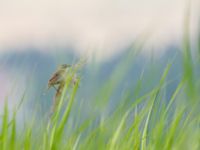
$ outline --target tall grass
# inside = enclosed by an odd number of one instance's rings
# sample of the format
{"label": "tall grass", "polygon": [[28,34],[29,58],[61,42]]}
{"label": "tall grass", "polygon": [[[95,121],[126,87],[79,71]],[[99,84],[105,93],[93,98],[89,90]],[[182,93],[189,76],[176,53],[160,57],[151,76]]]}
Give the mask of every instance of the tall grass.
{"label": "tall grass", "polygon": [[129,64],[132,64],[133,60],[142,48],[144,43],[137,47],[133,47],[125,59],[123,59],[108,78],[108,79],[101,87],[97,93],[93,98],[93,108],[98,110],[99,113],[92,115],[88,118],[83,119],[81,123],[74,120],[69,121],[70,117],[76,116],[76,113],[71,115],[78,110],[77,106],[73,104],[78,100],[76,96],[81,79],[71,88],[69,85],[76,70],[72,70],[67,79],[57,108],[52,117],[39,123],[34,117],[32,121],[24,125],[23,130],[17,131],[18,130],[16,117],[20,108],[21,104],[25,100],[23,96],[19,106],[12,111],[8,111],[8,103],[5,104],[3,113],[1,117],[0,129],[0,150],[6,150],[23,149],[27,150],[31,149],[38,150],[60,150],[65,149],[76,150],[80,149],[87,150],[93,149],[106,150],[128,150],[132,149],[151,150],[187,149],[196,150],[200,149],[200,129],[199,102],[200,94],[197,92],[200,91],[199,78],[195,78],[195,68],[191,54],[189,31],[188,15],[186,18],[184,33],[183,48],[183,61],[182,65],[183,69],[183,73],[180,81],[167,102],[165,95],[166,87],[173,82],[167,79],[173,61],[166,64],[156,86],[147,92],[141,95],[141,90],[143,87],[144,76],[142,74],[133,90],[126,90],[120,100],[120,102],[110,114],[103,115],[111,98],[112,94],[116,91],[116,87],[119,86],[129,69]]}

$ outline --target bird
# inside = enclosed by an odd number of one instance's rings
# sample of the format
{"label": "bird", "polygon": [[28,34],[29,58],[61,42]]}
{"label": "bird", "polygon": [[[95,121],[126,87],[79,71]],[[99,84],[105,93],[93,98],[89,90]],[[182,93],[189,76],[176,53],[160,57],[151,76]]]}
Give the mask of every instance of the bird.
{"label": "bird", "polygon": [[53,87],[57,90],[58,89],[54,86],[57,85],[58,85],[64,82],[65,81],[68,70],[71,68],[71,65],[67,64],[63,64],[59,66],[58,66],[57,70],[53,74],[49,80],[48,83],[48,89],[52,87]]}
{"label": "bird", "polygon": [[70,68],[73,72],[74,71],[76,72],[71,75],[73,75],[71,81],[72,84],[70,85],[74,85],[76,84],[78,80],[77,71],[85,65],[87,61],[87,58],[82,58],[84,59],[80,59],[77,63],[72,65],[68,64],[65,64],[59,65],[55,73],[54,72],[51,78],[50,78],[48,82],[48,86],[47,90],[52,87],[53,87],[57,90],[59,90],[55,87],[56,85],[60,86],[60,85],[65,83],[67,75],[68,75]]}
{"label": "bird", "polygon": [[61,97],[64,87],[66,83],[67,77],[70,77],[68,76],[72,75],[71,82],[70,80],[70,85],[76,85],[78,82],[78,78],[76,74],[72,72],[72,74],[70,74],[70,71],[74,71],[75,67],[73,66],[75,65],[63,64],[59,66],[58,66],[57,70],[53,74],[49,80],[48,83],[48,89],[52,87],[54,87],[56,90],[56,92],[53,104],[51,110],[50,114],[52,114],[56,109],[59,103],[59,101]]}

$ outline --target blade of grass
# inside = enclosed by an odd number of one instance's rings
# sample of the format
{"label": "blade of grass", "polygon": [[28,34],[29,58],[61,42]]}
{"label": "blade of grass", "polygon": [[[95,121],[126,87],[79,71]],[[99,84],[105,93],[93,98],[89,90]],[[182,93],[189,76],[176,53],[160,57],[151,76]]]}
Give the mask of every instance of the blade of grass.
{"label": "blade of grass", "polygon": [[4,112],[3,117],[2,124],[1,139],[0,137],[1,141],[0,147],[2,147],[0,149],[5,150],[7,150],[7,146],[8,132],[8,118],[9,120],[8,116],[9,118],[8,109],[7,99],[6,97],[4,108]]}
{"label": "blade of grass", "polygon": [[147,142],[148,128],[149,123],[152,111],[152,109],[154,105],[156,99],[158,95],[159,91],[158,90],[157,94],[153,95],[151,99],[149,100],[153,102],[152,103],[149,109],[149,110],[146,121],[145,122],[145,123],[142,135],[141,148],[141,150],[146,150],[147,148]]}
{"label": "blade of grass", "polygon": [[169,129],[169,131],[167,135],[167,139],[166,140],[164,149],[169,150],[167,149],[172,149],[173,145],[175,141],[176,133],[175,133],[177,129],[181,119],[183,115],[184,109],[182,110],[177,114],[179,115],[175,115],[174,121],[172,123]]}
{"label": "blade of grass", "polygon": [[110,144],[110,148],[108,149],[112,150],[115,150],[116,149],[115,145],[116,146],[117,141],[120,136],[122,130],[126,120],[130,112],[131,111],[127,111],[122,118],[122,119],[119,124],[119,125],[116,130],[112,138],[111,139]]}
{"label": "blade of grass", "polygon": [[71,112],[72,107],[75,97],[76,94],[78,89],[79,81],[78,81],[73,89],[73,91],[67,107],[62,118],[60,125],[58,127],[58,135],[62,134],[64,127],[68,120],[70,112]]}
{"label": "blade of grass", "polygon": [[175,100],[175,99],[178,95],[184,84],[184,83],[185,82],[181,81],[174,92],[170,100],[164,113],[164,115],[165,117],[168,112],[170,108]]}
{"label": "blade of grass", "polygon": [[10,143],[9,146],[10,144],[10,149],[13,150],[15,149],[16,139],[16,111],[14,111],[14,112],[11,124],[11,134]]}
{"label": "blade of grass", "polygon": [[188,1],[189,5],[188,3],[187,8],[184,21],[184,26],[183,47],[183,72],[184,70],[183,78],[186,82],[187,83],[187,87],[186,91],[188,95],[190,98],[191,102],[194,102],[195,98],[195,92],[194,75],[194,71],[192,58],[191,51],[190,34],[190,14],[191,8],[190,1]]}

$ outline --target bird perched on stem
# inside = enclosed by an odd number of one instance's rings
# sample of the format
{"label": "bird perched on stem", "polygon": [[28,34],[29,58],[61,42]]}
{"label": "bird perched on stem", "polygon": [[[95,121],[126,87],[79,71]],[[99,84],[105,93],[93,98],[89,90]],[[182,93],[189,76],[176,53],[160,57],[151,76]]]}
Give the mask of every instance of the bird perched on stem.
{"label": "bird perched on stem", "polygon": [[[51,113],[55,112],[55,110],[57,107],[62,93],[65,85],[66,83],[67,77],[71,76],[72,75],[71,83],[74,85],[76,84],[78,80],[76,75],[75,73],[75,71],[73,75],[72,72],[76,70],[75,68],[77,67],[73,66],[72,66],[68,64],[63,64],[59,66],[56,71],[49,80],[48,83],[48,89],[52,87],[54,87],[56,90],[56,94],[54,100],[54,105],[53,103]],[[57,88],[55,87],[56,85],[57,87]]]}
{"label": "bird perched on stem", "polygon": [[48,89],[52,87],[54,87],[56,89],[56,93],[54,99],[54,100],[50,114],[54,113],[58,105],[61,98],[63,92],[65,92],[64,89],[65,86],[68,82],[69,81],[72,86],[78,85],[80,79],[79,78],[77,75],[77,72],[86,64],[87,58],[83,58],[85,59],[80,59],[76,64],[72,65],[67,64],[63,64],[58,67],[56,71],[51,77],[48,82]]}
{"label": "bird perched on stem", "polygon": [[67,71],[68,72],[70,67],[72,66],[68,64],[63,64],[59,66],[56,71],[49,80],[48,83],[48,89],[52,87],[53,87],[57,90],[55,86],[55,85],[59,85],[60,83],[64,82],[67,75]]}
{"label": "bird perched on stem", "polygon": [[78,79],[77,78],[76,72],[86,64],[86,60],[88,59],[81,59],[80,61],[73,65],[65,64],[60,65],[57,69],[55,73],[53,74],[48,83],[48,89],[52,87],[54,87],[57,91],[57,88],[55,86],[65,82],[67,76],[70,72],[70,69],[75,72],[73,75],[72,79],[71,83],[72,81],[72,85],[76,85],[74,84],[76,83]]}

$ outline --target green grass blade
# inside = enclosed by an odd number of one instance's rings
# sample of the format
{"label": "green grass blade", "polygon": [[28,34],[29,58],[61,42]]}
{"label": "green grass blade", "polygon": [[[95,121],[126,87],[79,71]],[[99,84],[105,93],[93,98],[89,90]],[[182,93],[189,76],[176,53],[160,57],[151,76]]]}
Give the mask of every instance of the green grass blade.
{"label": "green grass blade", "polygon": [[8,138],[8,118],[9,120],[8,108],[7,99],[5,100],[4,111],[2,123],[2,128],[1,135],[0,140],[1,138],[0,143],[0,147],[1,147],[0,149],[5,150],[7,150],[8,142],[7,144]]}
{"label": "green grass blade", "polygon": [[110,148],[108,149],[112,150],[115,150],[116,149],[115,145],[116,146],[117,141],[120,136],[122,130],[126,120],[130,112],[128,110],[124,115],[122,119],[119,124],[119,125],[114,134],[112,138],[111,139],[110,144]]}

